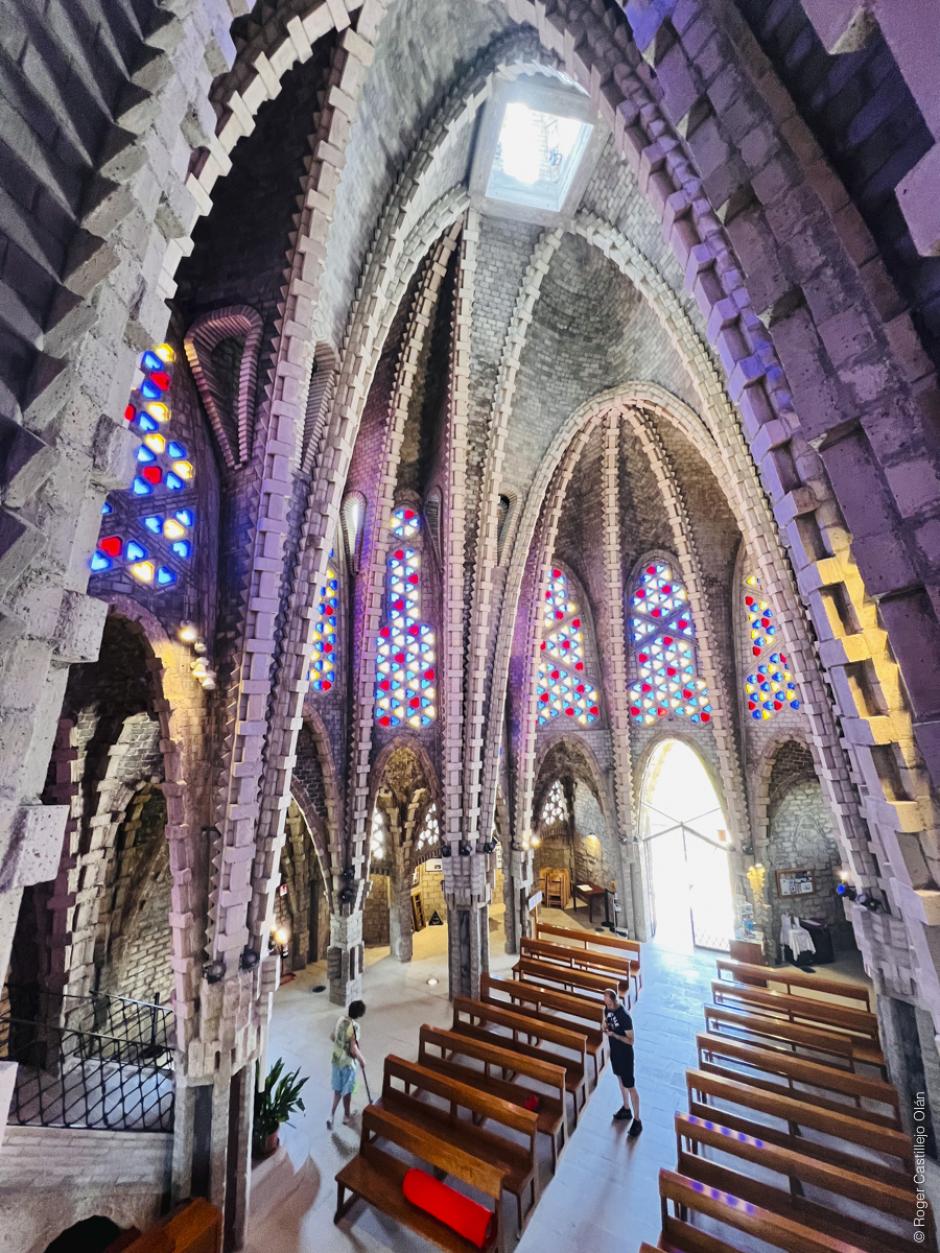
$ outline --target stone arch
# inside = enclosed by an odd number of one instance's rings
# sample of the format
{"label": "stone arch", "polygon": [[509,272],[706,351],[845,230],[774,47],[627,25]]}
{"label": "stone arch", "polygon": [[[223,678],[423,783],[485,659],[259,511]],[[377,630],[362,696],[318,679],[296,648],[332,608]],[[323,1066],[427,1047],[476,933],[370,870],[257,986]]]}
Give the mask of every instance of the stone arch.
{"label": "stone arch", "polygon": [[[192,374],[224,460],[230,469],[244,465],[251,455],[255,409],[254,402],[263,319],[256,310],[245,304],[213,310],[198,317],[185,334],[184,347]],[[226,379],[214,359],[215,352],[228,341],[238,345],[237,378]]]}

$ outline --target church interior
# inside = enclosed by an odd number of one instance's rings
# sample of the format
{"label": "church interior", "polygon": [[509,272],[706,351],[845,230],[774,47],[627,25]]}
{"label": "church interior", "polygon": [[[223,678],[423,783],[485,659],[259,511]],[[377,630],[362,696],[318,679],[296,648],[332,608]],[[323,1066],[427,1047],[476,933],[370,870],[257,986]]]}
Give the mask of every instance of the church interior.
{"label": "church interior", "polygon": [[0,1247],[7,1253],[324,1253],[620,1249],[627,1253],[893,1253],[938,1245],[940,1053],[940,12],[926,0],[0,0]]}

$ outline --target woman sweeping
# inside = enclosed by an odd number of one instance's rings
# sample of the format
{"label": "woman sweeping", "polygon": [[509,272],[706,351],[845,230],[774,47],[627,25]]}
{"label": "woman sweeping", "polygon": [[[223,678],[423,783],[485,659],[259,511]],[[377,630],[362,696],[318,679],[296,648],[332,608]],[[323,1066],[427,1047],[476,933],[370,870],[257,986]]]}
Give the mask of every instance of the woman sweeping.
{"label": "woman sweeping", "polygon": [[348,1013],[340,1017],[335,1026],[332,1035],[333,1046],[331,1056],[331,1084],[333,1092],[333,1102],[330,1116],[326,1124],[328,1130],[332,1130],[335,1114],[341,1098],[344,1104],[344,1124],[352,1125],[351,1096],[355,1087],[357,1067],[361,1066],[365,1076],[365,1061],[359,1046],[360,1021],[367,1008],[362,1000],[355,1000],[349,1004]]}

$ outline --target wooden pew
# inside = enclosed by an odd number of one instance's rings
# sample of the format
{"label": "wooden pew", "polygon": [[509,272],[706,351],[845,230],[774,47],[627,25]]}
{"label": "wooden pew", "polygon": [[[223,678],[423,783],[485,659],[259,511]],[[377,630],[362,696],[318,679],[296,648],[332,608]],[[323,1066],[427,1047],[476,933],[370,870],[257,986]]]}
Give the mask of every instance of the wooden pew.
{"label": "wooden pew", "polygon": [[886,1077],[886,1066],[874,1060],[873,1050],[859,1040],[845,1034],[818,1026],[793,1022],[774,1015],[765,1015],[730,1006],[706,1005],[704,1011],[707,1031],[736,1038],[757,1038],[766,1047],[791,1054],[801,1049],[814,1055],[814,1059],[854,1072],[859,1064],[870,1065],[880,1070],[882,1077]]}
{"label": "wooden pew", "polygon": [[583,945],[586,950],[591,946],[624,954],[628,957],[637,995],[642,987],[641,954],[642,944],[638,941],[632,940],[605,932],[594,932],[576,928],[570,928],[536,921],[536,938],[547,936],[563,940],[566,944]]}
{"label": "wooden pew", "polygon": [[603,1031],[604,1011],[600,1001],[588,1001],[563,993],[539,989],[522,981],[494,979],[485,973],[481,975],[480,999],[486,1003],[507,1005],[497,994],[501,993],[512,1003],[507,1006],[520,1013],[533,1012],[560,1026],[570,1026],[586,1035],[588,1055],[593,1059],[595,1083],[606,1058],[606,1037]]}
{"label": "wooden pew", "polygon": [[[485,1082],[486,1090],[503,1100],[523,1108],[533,1095],[538,1098],[537,1130],[551,1139],[553,1171],[556,1166],[558,1156],[565,1143],[567,1130],[565,1074],[564,1066],[524,1056],[507,1048],[446,1030],[423,1025],[419,1034],[419,1064],[469,1084]],[[455,1062],[456,1056],[483,1062],[483,1070]]]}
{"label": "wooden pew", "polygon": [[393,1112],[371,1105],[363,1110],[359,1153],[336,1174],[337,1204],[333,1222],[338,1223],[359,1198],[449,1253],[469,1253],[475,1247],[436,1219],[410,1204],[403,1195],[402,1182],[410,1164],[379,1147],[376,1140],[385,1139],[412,1154],[425,1166],[439,1171],[470,1186],[493,1200],[495,1217],[493,1235],[484,1247],[485,1253],[504,1246],[499,1224],[499,1203],[507,1173],[504,1167],[468,1152],[442,1137],[423,1130]]}
{"label": "wooden pew", "polygon": [[[789,1090],[789,1095],[812,1101],[820,1108],[836,1113],[845,1112],[863,1114],[871,1121],[887,1127],[900,1128],[899,1097],[893,1085],[882,1080],[852,1073],[825,1064],[764,1048],[752,1043],[714,1034],[697,1034],[696,1041],[700,1069],[727,1077],[773,1093]],[[852,1098],[852,1105],[810,1092],[795,1090],[796,1084]],[[781,1076],[787,1081],[787,1090],[774,1081],[757,1078],[752,1071]],[[861,1104],[863,1100],[888,1107],[889,1113],[877,1112]],[[750,1068],[744,1070],[721,1064],[718,1058]]]}
{"label": "wooden pew", "polygon": [[792,995],[794,989],[809,990],[822,994],[827,1005],[831,997],[853,1002],[855,1007],[870,1011],[871,1007],[869,987],[861,983],[825,977],[788,967],[769,967],[735,961],[730,958],[719,957],[716,961],[719,980],[730,974],[731,981],[766,987],[768,983],[783,984]]}
{"label": "wooden pew", "polygon": [[610,985],[616,989],[616,983],[621,980],[628,980],[631,972],[629,959],[624,956],[616,956],[579,949],[563,944],[559,944],[546,940],[523,937],[520,942],[520,955],[533,957],[539,960],[552,961],[570,967],[587,970],[606,976],[610,981]]}
{"label": "wooden pew", "polygon": [[[400,1115],[420,1128],[445,1139],[475,1156],[481,1156],[506,1169],[504,1186],[516,1199],[518,1228],[521,1232],[537,1201],[537,1163],[535,1147],[538,1119],[535,1113],[503,1100],[480,1087],[468,1084],[416,1063],[389,1054],[385,1060],[381,1107]],[[514,1131],[525,1137],[523,1144],[476,1124],[485,1120]],[[444,1110],[419,1099],[413,1092],[439,1097],[448,1102],[450,1109]],[[470,1111],[471,1119],[459,1118],[459,1109]],[[528,1193],[529,1200],[524,1214],[523,1199]]]}
{"label": "wooden pew", "polygon": [[[734,1132],[719,1122],[704,1121],[692,1115],[675,1114],[679,1172],[779,1212],[789,1212],[792,1206],[821,1230],[829,1230],[834,1222],[873,1243],[877,1253],[890,1250],[910,1250],[912,1241],[893,1230],[807,1199],[802,1194],[804,1185],[809,1185],[908,1224],[915,1211],[915,1193],[913,1187],[902,1188],[885,1184],[875,1187],[866,1171],[841,1169],[819,1161],[809,1153],[801,1153],[768,1144],[763,1139]],[[704,1157],[703,1151],[707,1148],[786,1177],[787,1190],[745,1176],[746,1184],[730,1176],[741,1172],[730,1171],[721,1177],[713,1168],[724,1169],[717,1163]]]}
{"label": "wooden pew", "polygon": [[[819,1108],[812,1099],[771,1093],[742,1082],[700,1070],[689,1070],[686,1076],[690,1113],[705,1120],[715,1120],[734,1131],[754,1136],[768,1143],[803,1153],[810,1153],[819,1160],[850,1170],[865,1170],[874,1184],[884,1182],[901,1188],[908,1185],[913,1162],[913,1150],[910,1138],[904,1133],[847,1112],[833,1113]],[[835,1148],[797,1134],[796,1128],[810,1129],[842,1142],[845,1147]],[[787,1123],[786,1131],[751,1117],[756,1112]],[[711,1105],[716,1101],[744,1108],[748,1117]],[[891,1165],[862,1153],[863,1148],[892,1159]]]}
{"label": "wooden pew", "polygon": [[[661,1169],[659,1178],[663,1228],[660,1243],[664,1249],[702,1253],[734,1248],[716,1236],[706,1243],[699,1238],[706,1234],[686,1221],[686,1217],[698,1213],[786,1253],[854,1253],[864,1247],[819,1231],[793,1218],[774,1213],[724,1190],[702,1187],[701,1183],[677,1172]],[[669,1214],[670,1202],[677,1212]]]}
{"label": "wooden pew", "polygon": [[566,967],[559,964],[527,957],[521,957],[513,966],[513,974],[528,981],[540,984],[553,984],[591,994],[601,999],[605,990],[615,985],[616,981],[604,976],[581,970]]}
{"label": "wooden pew", "polygon": [[[496,1026],[512,1032],[511,1051],[564,1066],[566,1074],[565,1085],[574,1100],[574,1121],[577,1126],[579,1107],[585,1104],[587,1066],[586,1037],[577,1031],[543,1022],[536,1022],[521,1014],[467,998],[454,998],[452,1031],[490,1042],[499,1041],[509,1048],[506,1038],[487,1029]],[[538,1045],[530,1042],[537,1039]]]}
{"label": "wooden pew", "polygon": [[[790,1021],[799,1021],[829,1030],[838,1031],[857,1039],[859,1046],[852,1051],[858,1059],[881,1065],[884,1061],[880,1048],[877,1017],[869,1012],[822,1001],[721,980],[716,980],[710,985],[715,1003],[739,1005],[780,1015]],[[872,1050],[868,1056],[862,1052],[865,1048]]]}

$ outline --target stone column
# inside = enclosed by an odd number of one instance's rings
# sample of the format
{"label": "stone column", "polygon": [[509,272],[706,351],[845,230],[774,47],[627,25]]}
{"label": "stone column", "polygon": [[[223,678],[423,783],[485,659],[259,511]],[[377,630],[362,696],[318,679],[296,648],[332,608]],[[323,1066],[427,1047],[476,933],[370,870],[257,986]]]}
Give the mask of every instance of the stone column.
{"label": "stone column", "polygon": [[488,969],[489,953],[488,913],[495,871],[495,854],[485,854],[478,851],[463,856],[459,853],[457,844],[451,844],[453,854],[444,861],[444,887],[448,913],[448,936],[450,996],[478,996],[481,971]]}
{"label": "stone column", "polygon": [[361,997],[363,960],[363,911],[358,907],[354,912],[348,915],[331,914],[330,925],[330,943],[327,955],[329,994],[331,1002],[338,1005],[347,1006],[350,1001]]}
{"label": "stone column", "polygon": [[520,939],[530,934],[528,909],[525,902],[534,890],[532,852],[526,847],[510,849],[507,877],[508,881],[506,926],[507,950],[512,953],[518,952]]}

